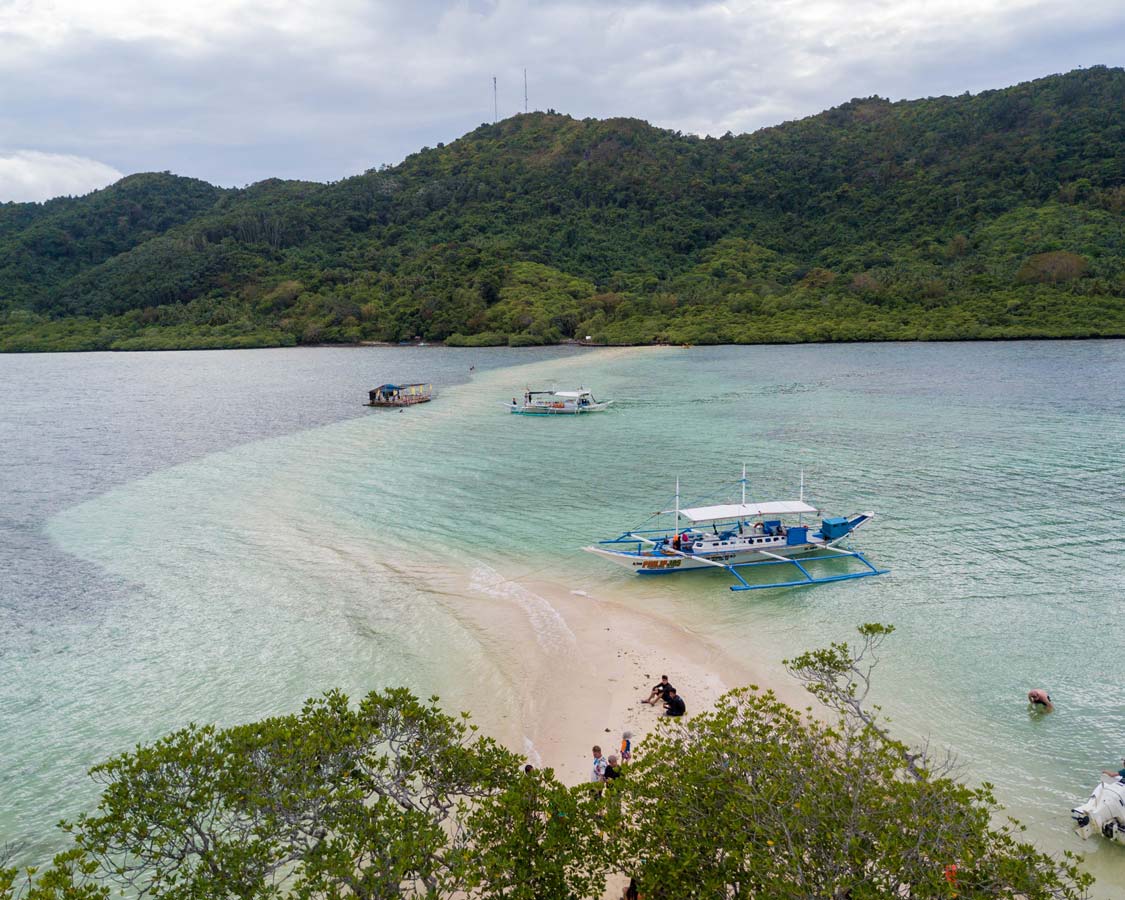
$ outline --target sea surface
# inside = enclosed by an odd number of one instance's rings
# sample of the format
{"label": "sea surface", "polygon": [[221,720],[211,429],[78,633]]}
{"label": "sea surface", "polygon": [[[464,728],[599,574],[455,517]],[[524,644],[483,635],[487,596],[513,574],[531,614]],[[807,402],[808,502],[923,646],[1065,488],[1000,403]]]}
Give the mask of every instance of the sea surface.
{"label": "sea surface", "polygon": [[[0,356],[0,843],[23,840],[29,860],[63,845],[53,823],[91,807],[98,792],[84,771],[98,761],[192,721],[231,723],[289,710],[331,686],[354,694],[398,683],[483,715],[517,751],[521,737],[499,715],[521,696],[501,658],[504,642],[465,613],[472,594],[451,589],[461,576],[480,594],[512,592],[544,649],[568,637],[550,604],[517,584],[531,578],[613,598],[668,618],[784,680],[782,658],[852,636],[861,622],[894,624],[876,672],[875,698],[902,737],[954,752],[965,778],[987,782],[1045,849],[1085,851],[1101,897],[1125,896],[1125,848],[1078,841],[1067,813],[1125,753],[1125,615],[1125,341],[691,348],[485,350],[371,347],[169,353]],[[744,463],[754,499],[793,499],[803,478],[807,499],[834,515],[875,510],[856,542],[889,575],[809,588],[732,593],[722,571],[644,580],[578,549],[638,525],[672,503],[676,477],[685,501],[733,498]],[[526,386],[589,387],[616,402],[604,415],[546,419],[509,416],[500,405]],[[428,380],[439,387],[436,401],[401,412],[364,408],[367,389],[382,381]],[[1030,714],[1024,698],[1030,687],[1048,688],[1057,706],[1051,715]]]}

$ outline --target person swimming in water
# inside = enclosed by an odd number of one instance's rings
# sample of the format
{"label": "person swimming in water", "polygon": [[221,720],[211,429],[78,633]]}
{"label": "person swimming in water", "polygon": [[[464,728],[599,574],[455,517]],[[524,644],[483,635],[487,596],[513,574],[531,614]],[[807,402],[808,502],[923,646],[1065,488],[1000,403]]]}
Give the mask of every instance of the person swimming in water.
{"label": "person swimming in water", "polygon": [[1033,689],[1028,692],[1027,697],[1028,701],[1032,706],[1037,708],[1041,707],[1044,711],[1049,712],[1053,710],[1053,704],[1047,691],[1040,689]]}

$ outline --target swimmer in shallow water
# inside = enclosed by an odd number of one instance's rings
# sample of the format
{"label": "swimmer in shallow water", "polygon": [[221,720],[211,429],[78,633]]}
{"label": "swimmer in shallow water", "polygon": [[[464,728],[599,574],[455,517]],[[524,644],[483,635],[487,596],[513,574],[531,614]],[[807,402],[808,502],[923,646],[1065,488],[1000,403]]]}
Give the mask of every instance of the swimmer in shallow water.
{"label": "swimmer in shallow water", "polygon": [[1036,708],[1040,708],[1044,711],[1049,712],[1053,710],[1053,704],[1049,695],[1045,690],[1039,689],[1033,689],[1028,692],[1027,698],[1029,703]]}

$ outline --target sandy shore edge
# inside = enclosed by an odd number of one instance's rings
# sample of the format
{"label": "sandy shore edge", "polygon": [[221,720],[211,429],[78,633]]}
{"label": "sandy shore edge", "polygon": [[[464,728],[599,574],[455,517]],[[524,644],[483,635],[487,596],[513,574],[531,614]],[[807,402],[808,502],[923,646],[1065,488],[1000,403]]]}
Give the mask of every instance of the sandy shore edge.
{"label": "sandy shore edge", "polygon": [[[612,588],[581,590],[542,578],[507,579],[494,570],[466,572],[447,569],[441,578],[444,593],[458,599],[457,608],[472,618],[472,626],[491,654],[502,660],[507,680],[514,686],[515,710],[473,705],[484,714],[473,717],[482,730],[529,758],[534,765],[551,768],[562,782],[573,785],[592,780],[592,747],[599,744],[604,754],[618,753],[623,732],[631,731],[634,753],[644,754],[644,740],[661,718],[662,706],[641,703],[664,673],[686,701],[687,718],[709,709],[726,691],[749,684],[772,691],[795,708],[809,705],[810,697],[796,681],[778,682],[775,674],[747,659],[737,658],[679,623],[646,609],[634,591],[615,592]],[[629,879],[618,873],[609,879],[601,900],[620,899]]]}
{"label": "sandy shore edge", "polygon": [[589,780],[592,768],[592,745],[599,745],[606,755],[618,752],[624,731],[631,731],[634,749],[643,750],[643,738],[655,727],[663,708],[641,703],[662,674],[667,674],[686,704],[688,718],[710,708],[727,690],[752,684],[773,691],[790,706],[807,707],[811,698],[796,681],[778,682],[776,673],[750,659],[738,658],[677,622],[646,608],[644,593],[603,587],[580,590],[545,578],[509,578],[491,569],[445,567],[443,572],[428,571],[438,592],[448,598],[447,606],[476,634],[484,650],[503,670],[513,701],[499,706],[492,697],[473,698],[474,721],[488,733],[538,766],[551,767],[563,783],[574,784]]}
{"label": "sandy shore edge", "polygon": [[534,739],[544,765],[552,766],[565,782],[589,779],[592,744],[599,743],[607,754],[617,750],[624,730],[632,731],[634,746],[643,751],[643,737],[653,729],[664,707],[641,702],[665,673],[687,705],[687,718],[711,708],[719,696],[736,687],[753,684],[763,689],[771,688],[793,705],[807,704],[809,696],[796,684],[770,684],[765,669],[746,659],[736,659],[710,641],[661,616],[643,611],[603,591],[592,593],[571,591],[549,581],[524,582],[524,587],[548,601],[557,610],[577,637],[580,650],[570,664],[574,682],[581,687],[575,696],[551,704],[551,714],[529,724],[535,731]]}

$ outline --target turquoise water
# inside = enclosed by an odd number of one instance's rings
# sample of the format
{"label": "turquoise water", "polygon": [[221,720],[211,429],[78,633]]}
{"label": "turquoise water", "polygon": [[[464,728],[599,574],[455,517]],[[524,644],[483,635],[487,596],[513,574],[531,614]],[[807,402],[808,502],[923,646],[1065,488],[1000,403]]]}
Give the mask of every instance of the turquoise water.
{"label": "turquoise water", "polygon": [[[26,574],[35,585],[4,601],[9,624],[2,645],[0,840],[28,836],[48,847],[52,821],[86,806],[93,793],[81,770],[103,756],[193,719],[231,721],[286,709],[329,685],[357,692],[400,682],[463,707],[487,693],[486,719],[518,750],[522,736],[502,712],[527,702],[504,643],[528,634],[545,656],[565,652],[573,637],[543,598],[519,590],[520,578],[548,579],[574,591],[603,592],[673,620],[784,677],[781,658],[850,635],[856,623],[881,620],[897,626],[877,675],[877,698],[905,736],[955,751],[967,778],[987,780],[1046,848],[1086,850],[1106,897],[1125,889],[1125,854],[1072,836],[1066,812],[1125,750],[1120,565],[1125,542],[1125,344],[1119,342],[1029,343],[504,352],[432,350],[411,362],[443,386],[438,401],[403,413],[353,409],[349,385],[405,359],[392,349],[214,354],[189,406],[151,434],[133,424],[138,410],[175,406],[179,360],[156,364],[154,355],[114,357],[112,379],[90,362],[86,385],[107,384],[125,397],[105,407],[103,424],[129,452],[106,453],[97,432],[76,449],[69,440],[90,422],[38,423],[49,439],[26,439],[0,472],[14,486],[20,471],[64,473],[9,531],[42,557]],[[724,573],[639,579],[576,548],[632,526],[669,504],[677,475],[689,500],[735,480],[744,462],[756,499],[791,498],[804,471],[808,497],[833,514],[875,509],[858,542],[891,575],[812,588],[734,594]],[[618,401],[611,412],[571,420],[508,416],[499,405],[524,386],[587,386]],[[0,360],[24,418],[93,357]],[[43,455],[43,441],[116,475],[92,487]],[[472,608],[491,592],[515,596],[520,618],[484,629]],[[1023,697],[1032,686],[1049,688],[1058,710],[1046,718],[1029,715]],[[290,399],[267,419],[247,411],[277,390]],[[58,584],[69,605],[43,601]],[[224,385],[224,418],[209,379]]]}

